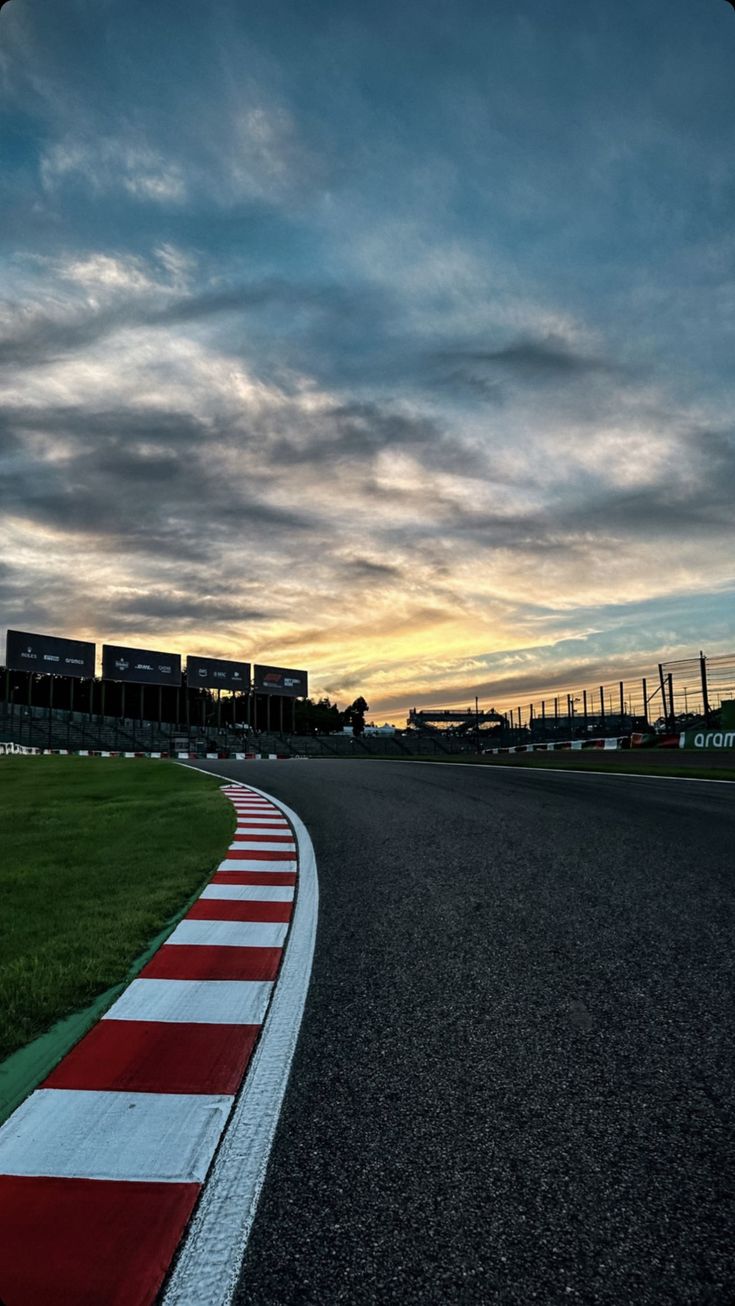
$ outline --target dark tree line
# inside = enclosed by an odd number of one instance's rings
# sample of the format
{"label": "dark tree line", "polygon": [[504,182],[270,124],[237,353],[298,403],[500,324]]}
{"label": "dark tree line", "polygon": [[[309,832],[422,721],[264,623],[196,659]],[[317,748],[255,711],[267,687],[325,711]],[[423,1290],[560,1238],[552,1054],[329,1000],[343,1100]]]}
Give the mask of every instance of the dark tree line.
{"label": "dark tree line", "polygon": [[351,726],[355,735],[362,735],[365,727],[365,715],[370,711],[369,706],[364,697],[360,696],[345,709],[341,709],[327,697],[316,700],[309,698],[297,701],[296,708],[296,733],[307,734],[325,734],[341,732],[345,726]]}

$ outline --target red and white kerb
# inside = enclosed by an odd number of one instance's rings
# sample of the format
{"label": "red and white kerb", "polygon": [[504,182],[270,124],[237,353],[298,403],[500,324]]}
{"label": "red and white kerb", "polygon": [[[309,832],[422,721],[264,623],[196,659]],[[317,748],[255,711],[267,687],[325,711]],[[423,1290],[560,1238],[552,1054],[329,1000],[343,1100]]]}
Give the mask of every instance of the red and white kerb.
{"label": "red and white kerb", "polygon": [[45,1306],[54,1301],[72,1306],[143,1306],[154,1301],[194,1208],[268,1011],[289,929],[297,881],[297,845],[292,828],[275,803],[243,786],[223,787],[237,811],[237,834],[212,880],[158,952],[105,1015],[0,1129],[0,1299],[10,1306]]}

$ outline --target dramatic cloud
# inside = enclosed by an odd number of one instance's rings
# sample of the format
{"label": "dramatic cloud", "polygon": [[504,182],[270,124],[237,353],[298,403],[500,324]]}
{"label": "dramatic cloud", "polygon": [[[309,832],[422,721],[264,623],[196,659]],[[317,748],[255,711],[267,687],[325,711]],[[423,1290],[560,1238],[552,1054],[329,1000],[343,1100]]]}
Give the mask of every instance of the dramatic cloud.
{"label": "dramatic cloud", "polygon": [[302,5],[247,13],[232,0],[212,8],[184,0],[40,3],[3,9],[0,87],[5,145],[0,322],[0,596],[5,623],[67,633],[310,666],[314,687],[347,699],[363,691],[379,715],[434,701],[505,703],[571,685],[637,675],[667,654],[732,648],[735,270],[731,23],[675,0],[663,30],[649,4],[631,12],[465,6],[448,28],[438,9],[345,6],[316,20]]}

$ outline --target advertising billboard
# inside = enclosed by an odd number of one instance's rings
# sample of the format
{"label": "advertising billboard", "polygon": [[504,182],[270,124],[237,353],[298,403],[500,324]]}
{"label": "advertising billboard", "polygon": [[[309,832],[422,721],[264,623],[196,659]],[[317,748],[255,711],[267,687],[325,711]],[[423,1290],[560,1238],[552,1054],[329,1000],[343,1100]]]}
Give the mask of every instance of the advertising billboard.
{"label": "advertising billboard", "polygon": [[90,679],[95,673],[95,644],[72,639],[8,630],[6,645],[6,667],[12,670],[24,670],[47,674],[56,674]]}
{"label": "advertising billboard", "polygon": [[248,691],[250,687],[250,676],[251,668],[249,663],[192,656],[187,656],[187,683],[189,688],[196,687],[225,689],[229,691]]}
{"label": "advertising billboard", "polygon": [[181,659],[179,654],[118,646],[103,645],[102,654],[102,673],[104,678],[129,683],[179,686],[181,682]]}
{"label": "advertising billboard", "polygon": [[308,693],[308,673],[303,670],[294,670],[265,666],[261,666],[256,664],[254,668],[254,687],[257,692],[296,697],[306,697]]}

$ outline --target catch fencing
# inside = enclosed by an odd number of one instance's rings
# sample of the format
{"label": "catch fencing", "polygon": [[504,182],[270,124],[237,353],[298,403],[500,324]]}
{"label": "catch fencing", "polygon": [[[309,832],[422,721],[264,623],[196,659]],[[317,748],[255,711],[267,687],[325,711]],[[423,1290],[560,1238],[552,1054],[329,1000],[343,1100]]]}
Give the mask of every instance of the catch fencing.
{"label": "catch fencing", "polygon": [[696,721],[709,722],[725,700],[735,698],[735,653],[709,657],[702,653],[698,657],[660,663],[651,674],[562,692],[528,703],[505,704],[501,709],[507,720],[507,726],[498,732],[512,742],[522,742],[520,735],[530,740],[574,739],[622,735],[636,731],[648,731],[659,734],[685,729]]}

